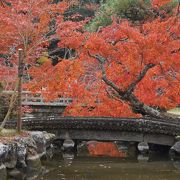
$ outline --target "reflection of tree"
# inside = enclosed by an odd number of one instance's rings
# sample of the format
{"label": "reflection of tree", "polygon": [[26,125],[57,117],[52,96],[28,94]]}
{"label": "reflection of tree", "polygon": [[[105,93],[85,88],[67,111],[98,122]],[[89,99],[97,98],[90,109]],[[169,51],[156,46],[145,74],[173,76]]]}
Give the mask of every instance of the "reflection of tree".
{"label": "reflection of tree", "polygon": [[91,156],[102,156],[117,157],[125,157],[127,156],[126,152],[119,151],[116,145],[112,142],[94,142],[96,143],[92,143],[88,144],[88,149]]}

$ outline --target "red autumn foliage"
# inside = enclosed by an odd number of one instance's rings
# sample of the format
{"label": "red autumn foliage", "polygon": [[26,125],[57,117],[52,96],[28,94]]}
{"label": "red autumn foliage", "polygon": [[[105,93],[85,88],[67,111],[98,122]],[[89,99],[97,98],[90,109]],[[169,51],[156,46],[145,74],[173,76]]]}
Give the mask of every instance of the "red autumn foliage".
{"label": "red autumn foliage", "polygon": [[152,6],[155,7],[160,7],[167,4],[171,2],[173,0],[152,0]]}
{"label": "red autumn foliage", "polygon": [[[73,106],[68,108],[67,114],[73,115],[111,116],[135,116],[131,110],[156,117],[161,117],[159,110],[172,108],[180,103],[180,90],[179,86],[180,74],[180,50],[179,52],[180,42],[179,40],[180,34],[179,12],[175,9],[172,14],[163,18],[159,17],[153,20],[136,25],[132,24],[126,20],[114,20],[113,24],[107,27],[101,29],[97,32],[89,33],[84,30],[79,21],[80,26],[75,27],[72,22],[65,22],[68,26],[67,30],[57,31],[63,41],[58,45],[76,49],[76,57],[73,63],[79,62],[84,72],[79,77],[76,81],[80,88],[76,89],[74,94],[72,93],[72,97],[76,97]],[[73,68],[72,73],[79,71]],[[72,86],[72,92],[74,86]]]}
{"label": "red autumn foliage", "polygon": [[[6,1],[1,1],[0,12],[1,15],[0,28],[1,29],[0,34],[1,41],[0,42],[0,54],[4,56],[4,58],[1,58],[0,71],[1,72],[3,71],[0,76],[0,78],[3,84],[11,77],[7,75],[7,79],[2,76],[1,75],[5,73],[5,74],[9,74],[16,77],[17,67],[17,50],[21,47],[24,51],[24,63],[26,68],[29,66],[34,66],[36,62],[37,58],[41,56],[42,52],[47,51],[45,48],[53,37],[54,36],[47,35],[51,33],[55,30],[56,27],[50,26],[50,22],[55,18],[58,12],[59,18],[69,6],[66,2],[62,2],[58,4],[53,4],[51,0],[41,0],[37,1],[31,0],[10,0]],[[16,81],[16,78],[14,78],[14,85]],[[13,71],[15,73],[9,73]]]}
{"label": "red autumn foliage", "polygon": [[[45,3],[45,0],[39,1],[9,1],[14,5],[11,7],[1,8],[2,16],[0,37],[4,37],[0,43],[2,53],[8,52],[11,46],[20,47],[26,50],[26,57],[27,61],[31,66],[30,72],[32,80],[28,85],[33,92],[42,91],[44,95],[49,100],[60,96],[73,98],[73,103],[66,110],[66,115],[81,116],[91,116],[136,117],[140,115],[133,112],[159,117],[158,116],[162,117],[159,111],[174,107],[180,103],[180,90],[179,86],[180,74],[180,50],[179,52],[180,43],[179,39],[180,35],[179,11],[175,8],[172,14],[148,20],[142,24],[138,23],[134,24],[122,19],[113,19],[111,26],[99,28],[98,32],[87,32],[84,27],[88,20],[77,22],[65,21],[62,14],[57,17],[55,13],[50,13],[56,11],[64,12],[68,5],[61,3],[57,6]],[[33,61],[38,57],[44,43],[50,39],[40,39],[45,37],[49,31],[49,25],[52,15],[57,19],[56,34],[60,40],[59,47],[73,49],[74,52],[70,59],[61,59],[57,66],[52,66],[50,62],[45,63],[39,67],[34,66]],[[151,2],[153,6],[162,6],[170,1],[156,1]],[[33,6],[33,18],[28,14],[30,2],[34,2]],[[15,52],[11,59],[17,59]],[[38,16],[39,18],[38,24],[34,22]]]}

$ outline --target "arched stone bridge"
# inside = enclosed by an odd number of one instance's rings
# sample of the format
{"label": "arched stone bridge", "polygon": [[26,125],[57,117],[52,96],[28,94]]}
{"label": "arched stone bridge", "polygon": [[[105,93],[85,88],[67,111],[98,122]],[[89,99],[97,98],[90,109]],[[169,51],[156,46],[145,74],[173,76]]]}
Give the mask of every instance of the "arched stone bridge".
{"label": "arched stone bridge", "polygon": [[[68,139],[68,138],[76,140],[104,140],[106,141],[117,140],[125,141],[144,142],[171,146],[176,142],[175,137],[180,135],[180,119],[175,119],[173,122],[168,120],[148,118],[141,118],[137,119],[129,118],[121,118],[99,117],[56,117],[52,118],[27,118],[23,120],[23,128],[31,130],[44,130],[55,133],[58,139]],[[7,127],[12,127],[16,124],[13,120],[7,123]]]}

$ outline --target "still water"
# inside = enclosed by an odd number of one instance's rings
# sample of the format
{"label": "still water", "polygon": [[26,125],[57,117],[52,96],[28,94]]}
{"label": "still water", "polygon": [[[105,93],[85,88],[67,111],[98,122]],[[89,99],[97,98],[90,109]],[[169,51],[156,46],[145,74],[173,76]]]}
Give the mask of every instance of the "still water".
{"label": "still water", "polygon": [[116,158],[110,157],[100,157],[82,156],[78,156],[74,154],[62,154],[60,153],[55,155],[51,161],[44,162],[45,167],[46,165],[47,170],[46,174],[39,179],[48,180],[180,180],[180,161],[171,161],[168,157],[163,155],[163,158],[159,155],[155,157],[147,157],[139,156],[131,158],[120,157]]}

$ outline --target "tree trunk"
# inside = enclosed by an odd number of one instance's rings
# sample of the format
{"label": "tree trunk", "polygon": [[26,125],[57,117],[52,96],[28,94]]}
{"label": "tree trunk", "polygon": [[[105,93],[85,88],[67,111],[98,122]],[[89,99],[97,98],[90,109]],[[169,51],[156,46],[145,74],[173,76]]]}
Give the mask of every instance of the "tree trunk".
{"label": "tree trunk", "polygon": [[125,101],[129,102],[131,107],[132,107],[132,109],[141,114],[160,119],[177,119],[178,117],[178,116],[166,113],[167,112],[162,112],[141,102],[142,101],[139,101],[134,94],[132,94],[127,97],[126,95]]}
{"label": "tree trunk", "polygon": [[11,114],[12,110],[14,107],[16,101],[17,95],[16,90],[17,92],[17,87],[19,86],[16,85],[13,93],[10,99],[10,102],[7,114],[6,115],[0,126],[0,130],[2,130],[3,129]]}

